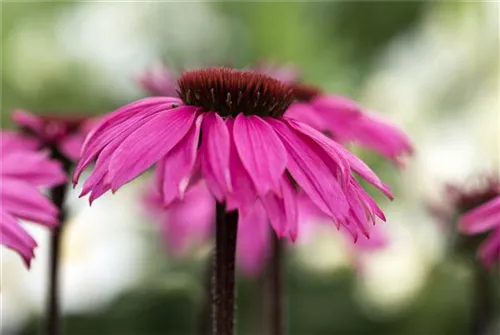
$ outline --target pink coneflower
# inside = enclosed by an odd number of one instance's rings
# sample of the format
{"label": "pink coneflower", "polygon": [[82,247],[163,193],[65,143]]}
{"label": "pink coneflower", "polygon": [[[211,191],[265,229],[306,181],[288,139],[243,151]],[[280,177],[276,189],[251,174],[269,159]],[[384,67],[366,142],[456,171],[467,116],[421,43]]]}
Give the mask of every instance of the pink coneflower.
{"label": "pink coneflower", "polygon": [[68,159],[75,161],[79,158],[82,145],[86,135],[90,130],[92,123],[88,116],[82,115],[60,115],[50,114],[36,115],[23,110],[15,110],[12,115],[13,120],[28,134],[38,141],[40,148],[46,148],[57,149],[59,153]]}
{"label": "pink coneflower", "polygon": [[[192,176],[196,173],[195,162],[199,160],[201,174],[213,196],[220,202],[227,202],[228,210],[238,209],[243,215],[260,200],[279,236],[286,235],[288,228],[296,226],[292,221],[296,213],[294,184],[298,185],[320,209],[339,224],[345,225],[355,234],[359,231],[367,235],[367,225],[375,216],[384,217],[375,203],[362,189],[350,172],[356,172],[390,197],[390,190],[362,161],[342,147],[315,130],[284,115],[292,99],[291,90],[285,85],[265,75],[221,68],[185,72],[179,80],[179,97],[160,97],[146,98],[121,108],[102,120],[86,140],[74,177],[75,184],[84,169],[96,159],[96,166],[84,186],[83,194],[90,193],[92,201],[108,190],[115,191],[156,163],[162,184],[160,188],[165,205],[183,197]],[[348,217],[356,218],[352,223],[347,222]],[[297,232],[288,232],[293,236]]]}
{"label": "pink coneflower", "polygon": [[462,233],[469,235],[474,235],[483,233],[492,230],[489,236],[479,249],[478,256],[486,267],[489,268],[500,259],[500,196],[498,196],[475,208],[470,210],[460,217],[459,222],[459,228]]}
{"label": "pink coneflower", "polygon": [[1,243],[17,252],[23,259],[28,268],[34,256],[34,249],[37,245],[35,241],[22,227],[18,220],[26,220],[38,223],[52,228],[56,226],[58,222],[57,218],[58,210],[40,191],[39,187],[51,187],[64,182],[66,178],[59,163],[48,158],[48,153],[35,151],[37,143],[26,137],[12,132],[1,131],[0,156],[2,162],[0,172],[1,181],[0,186],[0,196],[2,204],[0,211],[1,218],[0,223]]}
{"label": "pink coneflower", "polygon": [[399,129],[385,121],[373,113],[367,111],[355,102],[343,96],[323,93],[319,88],[310,85],[300,84],[292,84],[296,101],[287,111],[288,117],[301,121],[325,133],[342,144],[355,143],[375,151],[399,165],[403,164],[401,157],[412,153],[413,149],[407,136]]}
{"label": "pink coneflower", "polygon": [[[500,198],[500,181],[497,176],[484,175],[479,178],[473,179],[469,184],[460,187],[455,185],[448,184],[445,188],[445,199],[444,203],[431,206],[430,210],[443,225],[446,228],[452,233],[450,235],[454,245],[458,250],[463,250],[469,253],[475,252],[479,245],[478,257],[488,269],[498,259],[500,250],[500,229],[496,228],[500,226],[499,196]],[[489,238],[480,246],[478,242],[482,242],[482,237],[473,238],[469,235],[478,235],[489,230],[493,230]],[[459,219],[458,230],[454,223],[458,215]]]}
{"label": "pink coneflower", "polygon": [[76,183],[84,169],[96,160],[95,168],[84,184],[82,195],[90,193],[90,202],[110,190],[115,191],[157,163],[158,189],[166,206],[183,197],[195,178],[202,178],[216,202],[216,246],[214,256],[214,334],[229,334],[233,333],[234,279],[234,256],[236,252],[237,223],[256,211],[265,215],[279,237],[290,237],[293,241],[297,236],[297,189],[301,189],[325,214],[340,225],[345,226],[355,237],[360,233],[368,235],[368,227],[375,216],[384,217],[375,203],[363,190],[352,174],[354,171],[390,197],[390,189],[357,157],[318,131],[284,115],[293,99],[293,90],[287,85],[263,74],[222,68],[211,68],[186,72],[178,79],[178,97],[158,97],[146,98],[123,107],[104,118],[86,139],[72,180]]}

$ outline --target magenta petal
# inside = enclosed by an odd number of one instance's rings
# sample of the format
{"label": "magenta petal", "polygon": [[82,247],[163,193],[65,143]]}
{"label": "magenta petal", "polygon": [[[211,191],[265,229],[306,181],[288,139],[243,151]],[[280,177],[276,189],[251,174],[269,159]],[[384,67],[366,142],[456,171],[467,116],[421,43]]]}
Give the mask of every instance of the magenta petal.
{"label": "magenta petal", "polygon": [[200,182],[191,186],[186,192],[183,200],[174,201],[171,205],[166,208],[166,215],[163,225],[164,238],[169,249],[178,255],[185,251],[189,243],[193,241],[197,243],[204,242],[210,238],[215,218],[215,200],[204,183]]}
{"label": "magenta petal", "polygon": [[195,118],[195,109],[191,107],[180,107],[159,114],[140,127],[123,141],[113,154],[110,161],[108,175],[112,190],[115,191],[124,184],[130,181],[155,163],[166,154],[184,137],[191,127]]}
{"label": "magenta petal", "polygon": [[294,102],[287,110],[285,114],[286,117],[306,124],[318,130],[323,130],[325,122],[322,117],[320,112],[309,104],[297,102]]}
{"label": "magenta petal", "polygon": [[58,211],[51,201],[41,194],[37,188],[23,181],[5,178],[3,178],[0,187],[0,194],[2,201],[3,210],[7,211],[14,216],[27,220],[46,225],[53,226],[58,223],[57,218]]}
{"label": "magenta petal", "polygon": [[31,151],[35,150],[40,147],[40,142],[32,137],[29,137],[25,135],[11,131],[1,130],[0,135],[0,151],[3,157],[8,154],[20,151]]}
{"label": "magenta petal", "polygon": [[481,260],[486,268],[489,268],[500,259],[500,227],[494,230],[486,240],[479,248],[478,255]]}
{"label": "magenta petal", "polygon": [[262,198],[262,204],[266,211],[272,226],[279,237],[289,236],[294,242],[297,236],[298,223],[297,202],[294,188],[285,176],[280,183],[282,197],[277,196],[276,194],[270,193],[263,197]]}
{"label": "magenta petal", "polygon": [[342,217],[348,214],[349,206],[345,196],[335,176],[325,161],[330,161],[330,157],[325,158],[319,150],[317,144],[311,140],[301,136],[292,130],[293,129],[284,122],[270,119],[269,121],[282,140],[288,153],[288,162],[287,169],[298,184],[317,206],[331,217]]}
{"label": "magenta petal", "polygon": [[242,163],[252,179],[258,194],[263,195],[267,193],[270,189],[278,189],[279,181],[284,172],[286,167],[287,153],[281,141],[272,128],[262,118],[255,116],[246,116],[239,114],[234,121],[233,130],[233,137],[234,143]]}
{"label": "magenta petal", "polygon": [[469,234],[475,234],[484,232],[491,229],[495,227],[500,227],[500,197],[497,197],[476,208],[469,211],[465,214],[460,217],[459,222],[459,229],[463,232]]}
{"label": "magenta petal", "polygon": [[[393,198],[390,187],[384,184],[380,179],[364,162],[342,146],[334,141],[329,139],[314,129],[302,123],[291,120],[289,123],[295,129],[311,137],[315,141],[323,147],[330,155],[336,152],[341,155],[343,159],[347,161],[351,169],[363,178],[376,187],[391,199]],[[326,150],[328,146],[331,150]]]}
{"label": "magenta petal", "polygon": [[195,164],[201,125],[203,119],[203,115],[199,115],[191,128],[184,138],[161,160],[162,163],[158,165],[157,172],[163,175],[161,178],[163,184],[161,184],[164,203],[166,205],[178,198],[182,200]]}
{"label": "magenta petal", "polygon": [[20,150],[22,151],[12,152],[6,154],[2,153],[2,169],[1,173],[3,178],[16,178],[32,184],[35,186],[40,186],[51,187],[65,182],[67,178],[66,174],[63,172],[61,164],[59,162],[49,159],[47,153],[34,151],[33,152]]}
{"label": "magenta petal", "polygon": [[230,135],[227,127],[225,123],[219,115],[213,112],[206,112],[202,124],[202,141],[200,149],[200,157],[202,174],[207,183],[207,185],[218,201],[222,201],[231,189],[231,178],[229,170]]}
{"label": "magenta petal", "polygon": [[245,275],[250,276],[254,276],[258,275],[265,265],[269,256],[269,245],[270,247],[269,234],[270,230],[267,221],[266,214],[260,202],[255,202],[253,206],[244,214],[240,213],[238,221],[237,263]]}
{"label": "magenta petal", "polygon": [[72,160],[77,161],[80,157],[82,146],[85,139],[84,135],[80,133],[77,133],[66,137],[60,144],[59,150],[67,157]]}
{"label": "magenta petal", "polygon": [[248,172],[243,165],[243,164],[237,151],[233,136],[234,119],[227,117],[226,122],[230,136],[230,160],[229,164],[231,180],[232,190],[227,199],[227,211],[239,209],[241,213],[245,213],[255,202],[257,198],[257,193],[253,182]]}
{"label": "magenta petal", "polygon": [[43,122],[40,118],[33,114],[23,110],[15,110],[12,115],[12,119],[19,125],[35,133],[35,134],[39,134],[43,133]]}
{"label": "magenta petal", "polygon": [[118,140],[122,141],[130,134],[154,117],[157,113],[165,112],[173,108],[173,105],[177,104],[178,99],[170,98],[146,98],[125,106],[102,118],[92,129],[85,140],[81,151],[82,155],[78,163],[73,176],[73,182],[75,185],[79,177],[84,170],[95,158],[104,147],[114,140]]}
{"label": "magenta petal", "polygon": [[0,243],[17,252],[23,259],[29,269],[31,261],[34,257],[34,249],[37,245],[36,241],[30,236],[12,216],[1,210],[0,213]]}

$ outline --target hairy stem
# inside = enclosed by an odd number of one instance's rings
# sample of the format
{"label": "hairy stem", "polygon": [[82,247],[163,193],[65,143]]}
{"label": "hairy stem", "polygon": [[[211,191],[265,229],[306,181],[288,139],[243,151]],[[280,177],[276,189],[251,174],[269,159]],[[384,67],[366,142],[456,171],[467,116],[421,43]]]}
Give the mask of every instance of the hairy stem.
{"label": "hairy stem", "polygon": [[[67,184],[62,184],[51,189],[50,194],[53,203],[59,210],[59,215],[58,217],[59,225],[51,231],[50,243],[48,293],[48,297],[46,315],[46,334],[53,335],[57,335],[61,334],[61,311],[60,313],[59,276],[60,246],[63,227],[66,220],[67,213],[64,208],[64,202],[66,195]],[[68,159],[61,155],[57,149],[52,148],[52,157],[61,162],[65,171],[68,175],[71,168],[71,163]]]}
{"label": "hairy stem", "polygon": [[238,215],[236,211],[226,213],[225,204],[217,204],[216,213],[216,227],[215,250],[213,262],[212,293],[212,309],[213,331],[213,335],[231,335],[234,333],[235,313],[235,264],[237,233],[237,229]]}

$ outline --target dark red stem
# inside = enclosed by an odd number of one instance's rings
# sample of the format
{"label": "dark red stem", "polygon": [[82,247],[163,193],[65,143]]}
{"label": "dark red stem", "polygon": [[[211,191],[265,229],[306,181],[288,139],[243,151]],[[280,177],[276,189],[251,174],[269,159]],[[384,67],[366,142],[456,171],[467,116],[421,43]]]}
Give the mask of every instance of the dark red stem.
{"label": "dark red stem", "polygon": [[238,215],[236,211],[226,213],[225,204],[217,204],[216,213],[216,226],[215,251],[213,261],[212,294],[212,309],[213,335],[230,335],[234,334],[235,315],[235,264]]}

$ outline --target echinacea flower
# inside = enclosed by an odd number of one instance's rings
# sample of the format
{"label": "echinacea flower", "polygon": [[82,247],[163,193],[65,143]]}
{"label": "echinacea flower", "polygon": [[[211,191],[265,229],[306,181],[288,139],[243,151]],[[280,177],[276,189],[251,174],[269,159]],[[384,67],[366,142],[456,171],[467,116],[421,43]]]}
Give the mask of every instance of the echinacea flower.
{"label": "echinacea flower", "polygon": [[124,106],[101,120],[86,140],[73,179],[75,184],[86,167],[96,160],[94,169],[84,184],[82,195],[89,194],[91,202],[107,191],[115,191],[157,163],[158,185],[165,206],[182,197],[198,175],[204,180],[210,192],[219,203],[225,202],[227,211],[238,210],[240,221],[254,211],[265,213],[277,234],[295,239],[297,235],[297,215],[296,194],[298,187],[329,217],[340,225],[344,225],[355,237],[360,232],[368,236],[369,224],[374,222],[376,216],[384,219],[381,211],[352,175],[354,171],[391,198],[391,192],[367,165],[340,145],[314,129],[284,115],[293,98],[290,87],[263,74],[222,68],[211,68],[185,72],[178,80],[178,97],[150,97]]}
{"label": "echinacea flower", "polygon": [[470,210],[461,216],[459,220],[459,228],[462,233],[469,235],[474,235],[483,233],[492,230],[489,237],[486,240],[480,247],[478,252],[478,256],[484,264],[486,268],[490,268],[494,263],[499,261],[500,257],[500,196],[498,196],[475,208]]}
{"label": "echinacea flower", "polygon": [[171,71],[165,64],[160,62],[156,64],[153,68],[146,72],[141,75],[138,79],[139,84],[147,91],[153,95],[164,96],[176,96],[177,80],[178,76]]}
{"label": "echinacea flower", "polygon": [[320,89],[313,86],[297,83],[292,85],[296,101],[291,105],[286,114],[290,118],[296,119],[324,132],[335,140],[343,144],[354,143],[374,151],[391,160],[398,165],[402,165],[401,157],[412,153],[413,149],[407,136],[398,128],[383,120],[378,116],[365,110],[355,102],[343,96],[323,93]]}
{"label": "echinacea flower", "polygon": [[64,182],[66,178],[59,163],[49,159],[47,152],[36,151],[37,143],[24,136],[14,133],[2,131],[0,145],[1,168],[0,173],[1,180],[0,187],[0,196],[2,205],[0,209],[0,227],[1,243],[20,254],[28,268],[34,255],[34,249],[37,245],[35,240],[25,231],[19,222],[20,219],[35,222],[52,228],[57,225],[58,209],[40,191],[39,187],[51,187]]}
{"label": "echinacea flower", "polygon": [[75,161],[79,158],[82,145],[86,135],[90,130],[93,123],[86,115],[54,115],[48,114],[40,115],[36,115],[23,110],[15,110],[12,115],[13,120],[21,127],[23,131],[30,135],[39,142],[39,148],[48,148],[57,149],[61,155],[70,160]]}
{"label": "echinacea flower", "polygon": [[[478,178],[473,179],[466,185],[460,186],[448,184],[445,188],[445,201],[441,204],[430,206],[430,210],[449,232],[447,232],[451,237],[453,244],[459,251],[464,250],[469,254],[476,253],[476,249],[479,248],[477,255],[487,269],[500,258],[500,180],[495,176],[486,174]],[[483,234],[491,230],[492,231],[486,241],[483,242]],[[458,229],[454,222],[458,218]],[[473,239],[472,235],[479,235]]]}

